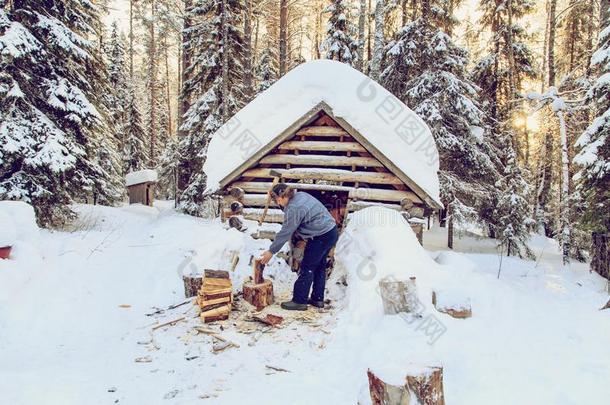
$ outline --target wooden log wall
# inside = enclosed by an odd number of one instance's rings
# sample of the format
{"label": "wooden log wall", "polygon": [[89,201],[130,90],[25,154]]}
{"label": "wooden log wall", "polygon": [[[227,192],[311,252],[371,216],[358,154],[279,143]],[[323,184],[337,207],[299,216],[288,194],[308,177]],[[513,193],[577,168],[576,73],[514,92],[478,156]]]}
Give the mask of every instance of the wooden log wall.
{"label": "wooden log wall", "polygon": [[[267,193],[271,186],[274,177],[272,171],[281,173],[281,181],[288,183],[297,190],[305,190],[317,196],[323,193],[342,196],[341,201],[329,209],[340,211],[340,215],[333,215],[341,222],[347,214],[370,206],[381,206],[397,210],[410,218],[423,218],[425,205],[423,201],[364,147],[327,115],[322,112],[315,121],[297,131],[292,138],[283,142],[265,156],[254,166],[243,172],[242,176],[227,186],[223,192],[223,218],[238,216],[248,220],[260,220],[267,200]],[[264,219],[266,223],[282,223],[284,213],[272,203]],[[415,225],[414,229],[421,231],[421,225]]]}

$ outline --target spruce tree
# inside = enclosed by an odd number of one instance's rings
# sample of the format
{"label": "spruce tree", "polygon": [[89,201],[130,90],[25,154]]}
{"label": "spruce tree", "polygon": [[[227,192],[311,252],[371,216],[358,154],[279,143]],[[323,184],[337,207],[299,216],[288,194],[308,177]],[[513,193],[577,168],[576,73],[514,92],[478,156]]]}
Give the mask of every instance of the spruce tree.
{"label": "spruce tree", "polygon": [[574,161],[582,167],[577,176],[579,183],[579,191],[585,203],[583,215],[583,225],[591,231],[610,232],[610,74],[610,2],[606,0],[602,2],[603,28],[600,33],[598,47],[591,59],[591,65],[598,70],[597,79],[588,96],[596,112],[596,116],[591,124],[578,140],[577,145],[580,150]]}
{"label": "spruce tree", "polygon": [[351,22],[349,18],[348,7],[345,0],[332,0],[323,12],[330,14],[326,29],[327,35],[321,45],[322,50],[325,54],[326,58],[346,63],[353,66],[357,62],[358,56],[357,50],[358,48],[358,41],[353,36],[356,31],[355,27]]}
{"label": "spruce tree", "polygon": [[185,67],[189,80],[183,84],[182,96],[195,100],[185,115],[180,129],[185,135],[181,139],[177,149],[180,160],[178,165],[179,175],[184,177],[188,186],[181,194],[179,206],[183,211],[193,215],[203,215],[207,198],[204,194],[206,187],[206,177],[202,170],[210,138],[223,123],[243,105],[243,94],[240,84],[243,73],[241,64],[243,41],[241,29],[242,25],[241,21],[243,9],[242,2],[237,0],[197,0],[188,12],[193,25],[187,35],[186,46],[193,50],[191,65]]}
{"label": "spruce tree", "polygon": [[439,23],[428,10],[422,10],[421,17],[405,25],[396,35],[395,39],[388,44],[385,56],[386,66],[381,78],[383,85],[413,109],[430,127],[440,153],[440,167],[441,197],[456,223],[472,220],[491,221],[490,208],[496,182],[500,177],[502,166],[498,149],[490,139],[485,115],[477,101],[479,88],[468,79],[466,68],[468,61],[467,51],[456,45],[442,29],[434,25]]}
{"label": "spruce tree", "polygon": [[40,224],[64,223],[74,215],[68,206],[71,202],[90,200],[110,203],[120,196],[121,191],[117,186],[118,181],[113,162],[116,152],[107,120],[107,112],[103,99],[108,90],[108,83],[98,45],[86,38],[95,37],[101,26],[97,8],[90,3],[72,0],[50,3],[39,1],[8,2],[0,0],[0,199],[17,199],[31,203],[35,206]]}
{"label": "spruce tree", "polygon": [[267,45],[261,52],[259,56],[257,65],[255,69],[255,75],[257,83],[256,92],[257,94],[269,88],[278,78],[277,53],[273,44],[267,41]]}

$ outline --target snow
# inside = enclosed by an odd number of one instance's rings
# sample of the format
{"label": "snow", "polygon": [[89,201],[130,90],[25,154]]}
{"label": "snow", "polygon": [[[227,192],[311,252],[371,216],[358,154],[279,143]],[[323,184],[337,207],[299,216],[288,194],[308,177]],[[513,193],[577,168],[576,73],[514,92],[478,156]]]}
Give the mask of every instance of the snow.
{"label": "snow", "polygon": [[128,173],[125,177],[126,186],[130,186],[143,183],[150,182],[155,182],[159,179],[156,171],[151,169],[145,169]]}
{"label": "snow", "polygon": [[346,64],[330,60],[315,60],[297,66],[242,109],[213,135],[207,153],[207,159],[202,170],[207,174],[207,192],[216,191],[223,179],[266,145],[277,140],[280,134],[319,103],[324,102],[331,107],[334,115],[345,120],[404,173],[416,183],[435,201],[441,206],[437,173],[439,166],[437,149],[430,131],[424,121],[380,85]]}
{"label": "snow", "polygon": [[[456,239],[454,252],[444,249],[445,228],[436,228],[424,233],[425,249],[419,246],[407,222],[396,212],[375,206],[351,214],[336,249],[337,264],[327,285],[331,306],[323,311],[312,309],[303,314],[289,313],[274,305],[269,312],[287,317],[285,327],[240,333],[234,324],[240,313],[233,311],[230,322],[205,326],[240,345],[216,355],[210,352],[212,338],[192,333],[192,327],[202,325],[188,305],[171,310],[167,306],[184,301],[181,274],[205,268],[226,268],[231,251],[239,251],[238,267],[231,274],[235,293],[251,272],[250,255],[257,255],[270,243],[227,228],[218,219],[202,220],[174,212],[172,201],[156,201],[154,207],[134,206],[110,207],[75,205],[79,220],[65,231],[40,230],[30,241],[30,252],[0,262],[0,387],[3,402],[14,404],[123,403],[188,404],[202,401],[212,404],[233,404],[264,397],[268,404],[369,404],[366,370],[370,368],[391,382],[402,382],[406,373],[443,365],[446,403],[459,404],[548,404],[605,403],[610,393],[610,367],[609,363],[610,312],[598,310],[608,299],[604,280],[579,263],[563,269],[557,243],[535,235],[530,245],[540,259],[536,262],[504,257],[502,275],[498,280],[497,241],[467,236]],[[383,277],[406,279],[414,275],[422,307],[421,318],[384,314],[376,283]],[[456,297],[470,297],[474,317],[458,320],[432,309],[431,290],[450,291]],[[277,301],[288,299],[295,277],[280,258],[273,258],[264,275],[273,279]],[[186,315],[186,321],[151,332],[152,326]],[[438,332],[433,335],[423,322],[438,321]],[[134,359],[148,356],[151,363],[136,363]],[[281,373],[268,369],[268,365],[289,370]],[[164,312],[146,316],[160,307]]]}
{"label": "snow", "polygon": [[13,257],[27,253],[30,245],[38,239],[39,230],[36,221],[34,210],[31,205],[18,201],[0,201],[0,247],[9,246],[13,246]]}

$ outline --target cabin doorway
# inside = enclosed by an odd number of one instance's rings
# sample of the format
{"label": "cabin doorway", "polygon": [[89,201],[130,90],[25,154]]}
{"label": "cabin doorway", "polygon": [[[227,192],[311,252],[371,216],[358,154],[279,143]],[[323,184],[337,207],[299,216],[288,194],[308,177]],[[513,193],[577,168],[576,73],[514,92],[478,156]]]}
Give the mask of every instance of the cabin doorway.
{"label": "cabin doorway", "polygon": [[342,226],[345,218],[345,213],[347,208],[348,192],[346,191],[322,190],[302,190],[313,196],[321,202],[328,210],[335,221],[340,230]]}

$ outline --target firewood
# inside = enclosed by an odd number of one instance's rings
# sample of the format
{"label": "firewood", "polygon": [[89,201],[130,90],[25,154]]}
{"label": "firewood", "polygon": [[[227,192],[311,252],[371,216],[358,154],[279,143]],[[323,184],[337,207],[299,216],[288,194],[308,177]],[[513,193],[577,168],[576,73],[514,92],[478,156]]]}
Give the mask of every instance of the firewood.
{"label": "firewood", "polygon": [[263,275],[263,273],[265,265],[263,265],[260,261],[260,259],[256,259],[254,260],[253,269],[253,280],[254,284],[259,284],[264,282]]}
{"label": "firewood", "polygon": [[181,318],[174,319],[174,320],[157,325],[152,328],[152,331],[154,331],[162,327],[167,326],[172,326],[181,321],[185,320],[185,317],[179,317]]}
{"label": "firewood", "polygon": [[265,307],[273,303],[273,283],[269,280],[264,280],[264,283],[257,284],[248,281],[244,283],[243,288],[243,294],[244,300],[256,307],[258,311],[262,310]]}
{"label": "firewood", "polygon": [[209,278],[214,278],[229,279],[230,277],[229,273],[228,271],[220,270],[211,270],[208,269],[204,270],[204,275],[206,279]]}
{"label": "firewood", "polygon": [[256,315],[252,316],[252,319],[270,326],[276,326],[282,323],[284,319],[283,317],[271,314],[267,314],[265,317],[261,317]]}
{"label": "firewood", "polygon": [[226,288],[231,286],[231,280],[229,279],[212,279],[214,278],[210,279],[204,280],[203,284],[203,288],[215,287],[216,288]]}

